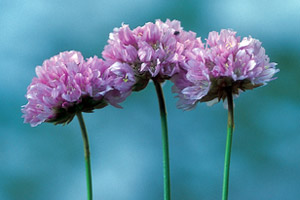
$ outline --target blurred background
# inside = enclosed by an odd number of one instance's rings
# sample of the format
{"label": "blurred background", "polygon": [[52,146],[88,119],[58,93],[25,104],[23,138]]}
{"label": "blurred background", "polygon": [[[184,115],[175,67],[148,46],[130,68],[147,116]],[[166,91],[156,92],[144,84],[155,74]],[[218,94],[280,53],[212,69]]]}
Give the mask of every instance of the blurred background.
{"label": "blurred background", "polygon": [[[207,1],[177,0],[167,1],[151,0],[112,0],[108,1],[40,0],[0,0],[0,91],[1,95],[0,134],[0,200],[78,200],[86,199],[85,169],[82,139],[77,119],[66,126],[56,126],[44,123],[33,129],[29,124],[23,124],[21,106],[27,103],[25,96],[27,86],[35,75],[35,67],[50,57],[67,50],[77,50],[82,52],[85,57],[96,55],[100,56],[110,32],[124,22],[133,28],[158,19],[166,20],[167,18],[180,20],[185,30],[192,30],[204,39],[211,30],[219,31],[223,28],[233,28],[242,38],[249,35],[260,40],[272,61],[277,62],[280,71],[277,75],[278,79],[265,86],[242,94],[235,101],[236,128],[234,133],[232,155],[229,199],[234,200],[294,200],[300,197],[300,28],[300,2],[296,0]],[[95,200],[161,200],[163,196],[161,131],[157,99],[153,84],[151,82],[145,90],[131,95],[122,105],[124,109],[118,109],[110,106],[90,114],[84,114],[90,139],[94,196]],[[210,200],[221,199],[227,115],[222,103],[209,107],[200,103],[195,110],[183,112],[177,109],[175,95],[171,93],[171,82],[166,82],[164,89],[168,113],[170,152],[172,200]]]}

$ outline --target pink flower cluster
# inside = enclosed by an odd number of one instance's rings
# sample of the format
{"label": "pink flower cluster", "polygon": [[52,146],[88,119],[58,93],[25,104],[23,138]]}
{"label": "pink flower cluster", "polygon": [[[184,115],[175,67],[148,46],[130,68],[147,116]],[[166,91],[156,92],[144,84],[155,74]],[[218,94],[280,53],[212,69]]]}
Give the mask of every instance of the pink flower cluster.
{"label": "pink flower cluster", "polygon": [[275,68],[276,63],[270,63],[269,59],[259,41],[250,37],[246,37],[241,40],[233,30],[223,30],[219,33],[215,32],[210,32],[205,46],[195,33],[184,31],[179,22],[175,20],[163,22],[157,19],[155,23],[148,22],[143,26],[131,30],[127,24],[117,28],[109,36],[108,45],[106,45],[102,54],[105,61],[96,57],[85,60],[79,52],[74,51],[64,52],[51,58],[36,68],[37,77],[33,79],[28,88],[27,95],[28,102],[22,110],[26,122],[35,127],[42,122],[69,123],[77,112],[90,112],[94,109],[103,107],[109,104],[117,107],[132,91],[139,91],[146,87],[150,79],[160,83],[168,79],[174,81],[173,92],[178,93],[178,107],[187,110],[196,106],[197,102],[217,102],[227,97],[226,89],[230,88],[234,95],[238,95],[242,91],[264,85],[275,78],[272,77],[280,70]]}
{"label": "pink flower cluster", "polygon": [[203,44],[199,38],[196,38],[196,34],[193,32],[188,32],[184,31],[180,24],[180,22],[175,20],[163,22],[160,20],[156,20],[155,24],[150,22],[141,27],[138,27],[133,30],[130,29],[128,25],[122,25],[122,27],[114,29],[114,32],[109,35],[108,45],[104,49],[102,53],[104,59],[112,63],[117,62],[125,63],[129,65],[134,69],[137,80],[134,90],[138,91],[144,88],[150,79],[154,79],[162,83],[166,79],[170,79],[172,76],[180,71],[180,63],[185,61],[187,52],[194,48],[203,48]]}
{"label": "pink flower cluster", "polygon": [[268,82],[274,79],[273,77],[279,70],[275,68],[276,63],[270,63],[268,57],[265,53],[265,49],[261,46],[261,42],[251,37],[246,37],[241,40],[236,36],[236,32],[229,30],[221,30],[220,34],[214,31],[209,33],[205,48],[199,47],[193,48],[186,56],[187,59],[181,63],[181,72],[174,76],[172,79],[175,84],[173,88],[173,91],[178,93],[179,100],[178,103],[178,107],[187,110],[191,109],[196,106],[196,102],[217,102],[226,98],[226,93],[225,89],[229,87],[232,89],[233,94],[238,95],[241,90],[242,91],[264,85]]}
{"label": "pink flower cluster", "polygon": [[67,52],[63,52],[45,61],[42,66],[37,66],[36,71],[37,77],[33,78],[32,82],[28,87],[27,95],[28,103],[22,109],[24,122],[29,123],[33,126],[37,126],[43,122],[54,122],[55,124],[64,123],[70,123],[77,111],[90,112],[94,109],[103,107],[109,104],[119,107],[118,103],[122,102],[131,92],[132,85],[134,85],[135,80],[132,68],[125,64],[117,62],[111,65],[96,57],[90,58],[85,61],[80,52],[72,51]]}

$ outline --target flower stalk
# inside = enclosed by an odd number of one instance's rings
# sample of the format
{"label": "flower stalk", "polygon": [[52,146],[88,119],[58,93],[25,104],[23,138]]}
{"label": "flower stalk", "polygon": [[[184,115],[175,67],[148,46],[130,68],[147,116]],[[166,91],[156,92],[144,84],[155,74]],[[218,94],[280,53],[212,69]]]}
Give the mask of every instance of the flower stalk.
{"label": "flower stalk", "polygon": [[230,87],[226,88],[226,89],[228,105],[228,116],[227,135],[226,143],[225,156],[224,170],[223,185],[222,200],[227,200],[228,198],[229,180],[230,162],[231,154],[232,140],[234,125],[234,120],[233,101],[232,89],[233,88]]}
{"label": "flower stalk", "polygon": [[161,120],[162,135],[163,153],[163,168],[164,188],[164,200],[169,200],[171,199],[170,194],[170,174],[169,155],[169,150],[168,137],[167,118],[166,108],[165,105],[163,93],[160,83],[154,80],[153,80],[155,87],[159,103],[160,112]]}
{"label": "flower stalk", "polygon": [[88,137],[85,124],[83,118],[82,114],[81,112],[77,112],[77,114],[76,114],[78,118],[79,123],[81,128],[82,138],[83,136],[84,150],[85,162],[86,172],[87,190],[87,198],[88,200],[92,200],[93,199],[92,194],[92,181],[90,156],[89,144]]}

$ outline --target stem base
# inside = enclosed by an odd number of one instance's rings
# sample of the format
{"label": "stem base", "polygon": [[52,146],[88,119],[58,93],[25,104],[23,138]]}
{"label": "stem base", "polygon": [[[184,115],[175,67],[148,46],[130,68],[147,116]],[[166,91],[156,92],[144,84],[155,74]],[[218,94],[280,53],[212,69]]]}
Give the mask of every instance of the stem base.
{"label": "stem base", "polygon": [[170,200],[170,175],[169,156],[169,149],[168,138],[167,119],[167,115],[166,110],[163,93],[160,83],[154,80],[153,81],[155,86],[158,99],[159,103],[161,120],[162,135],[163,149],[163,156],[164,182],[164,200]]}
{"label": "stem base", "polygon": [[230,87],[226,89],[228,105],[228,116],[227,135],[226,144],[225,155],[224,170],[223,185],[222,200],[227,200],[228,198],[229,178],[230,162],[231,156],[232,140],[234,125],[234,118],[233,103],[232,88]]}
{"label": "stem base", "polygon": [[75,115],[77,115],[78,119],[81,129],[81,130],[84,146],[85,164],[86,168],[86,172],[87,190],[87,198],[88,200],[92,200],[92,181],[90,156],[89,144],[88,137],[85,124],[83,118],[82,114],[83,113],[79,112]]}

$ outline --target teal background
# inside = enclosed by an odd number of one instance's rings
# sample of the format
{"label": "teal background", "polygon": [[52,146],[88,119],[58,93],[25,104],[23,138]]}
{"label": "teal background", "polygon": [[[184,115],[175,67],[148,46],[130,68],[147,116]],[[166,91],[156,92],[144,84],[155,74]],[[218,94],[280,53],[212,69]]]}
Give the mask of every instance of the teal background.
{"label": "teal background", "polygon": [[[44,123],[33,129],[22,121],[20,107],[27,103],[25,97],[26,89],[35,75],[35,66],[41,65],[43,61],[62,51],[71,50],[81,51],[86,58],[95,55],[100,56],[109,34],[112,30],[123,22],[134,28],[148,22],[167,18],[180,20],[185,30],[192,30],[204,39],[210,31],[231,28],[237,31],[242,37],[250,35],[262,41],[267,53],[273,62],[277,62],[280,71],[277,75],[278,79],[271,82],[266,86],[242,94],[235,101],[236,128],[234,133],[232,155],[229,196],[231,200],[294,200],[300,197],[300,29],[300,2],[296,0],[207,1],[177,0],[167,1],[151,0],[111,1],[37,0],[0,0],[0,102],[0,200],[80,200],[86,198],[85,170],[82,139],[77,119],[73,120],[69,126],[56,126]],[[151,82],[145,90],[131,95],[122,105],[124,109],[118,109],[111,106],[96,111],[92,114],[84,114],[90,139],[94,195],[95,200],[161,200],[163,195],[162,156],[159,111],[154,86]],[[195,110],[184,112],[175,108],[176,100],[171,92],[172,83],[168,82],[163,86],[168,112],[172,200],[210,200],[221,199],[223,168],[226,133],[227,112],[221,103],[210,107],[200,103]]]}

